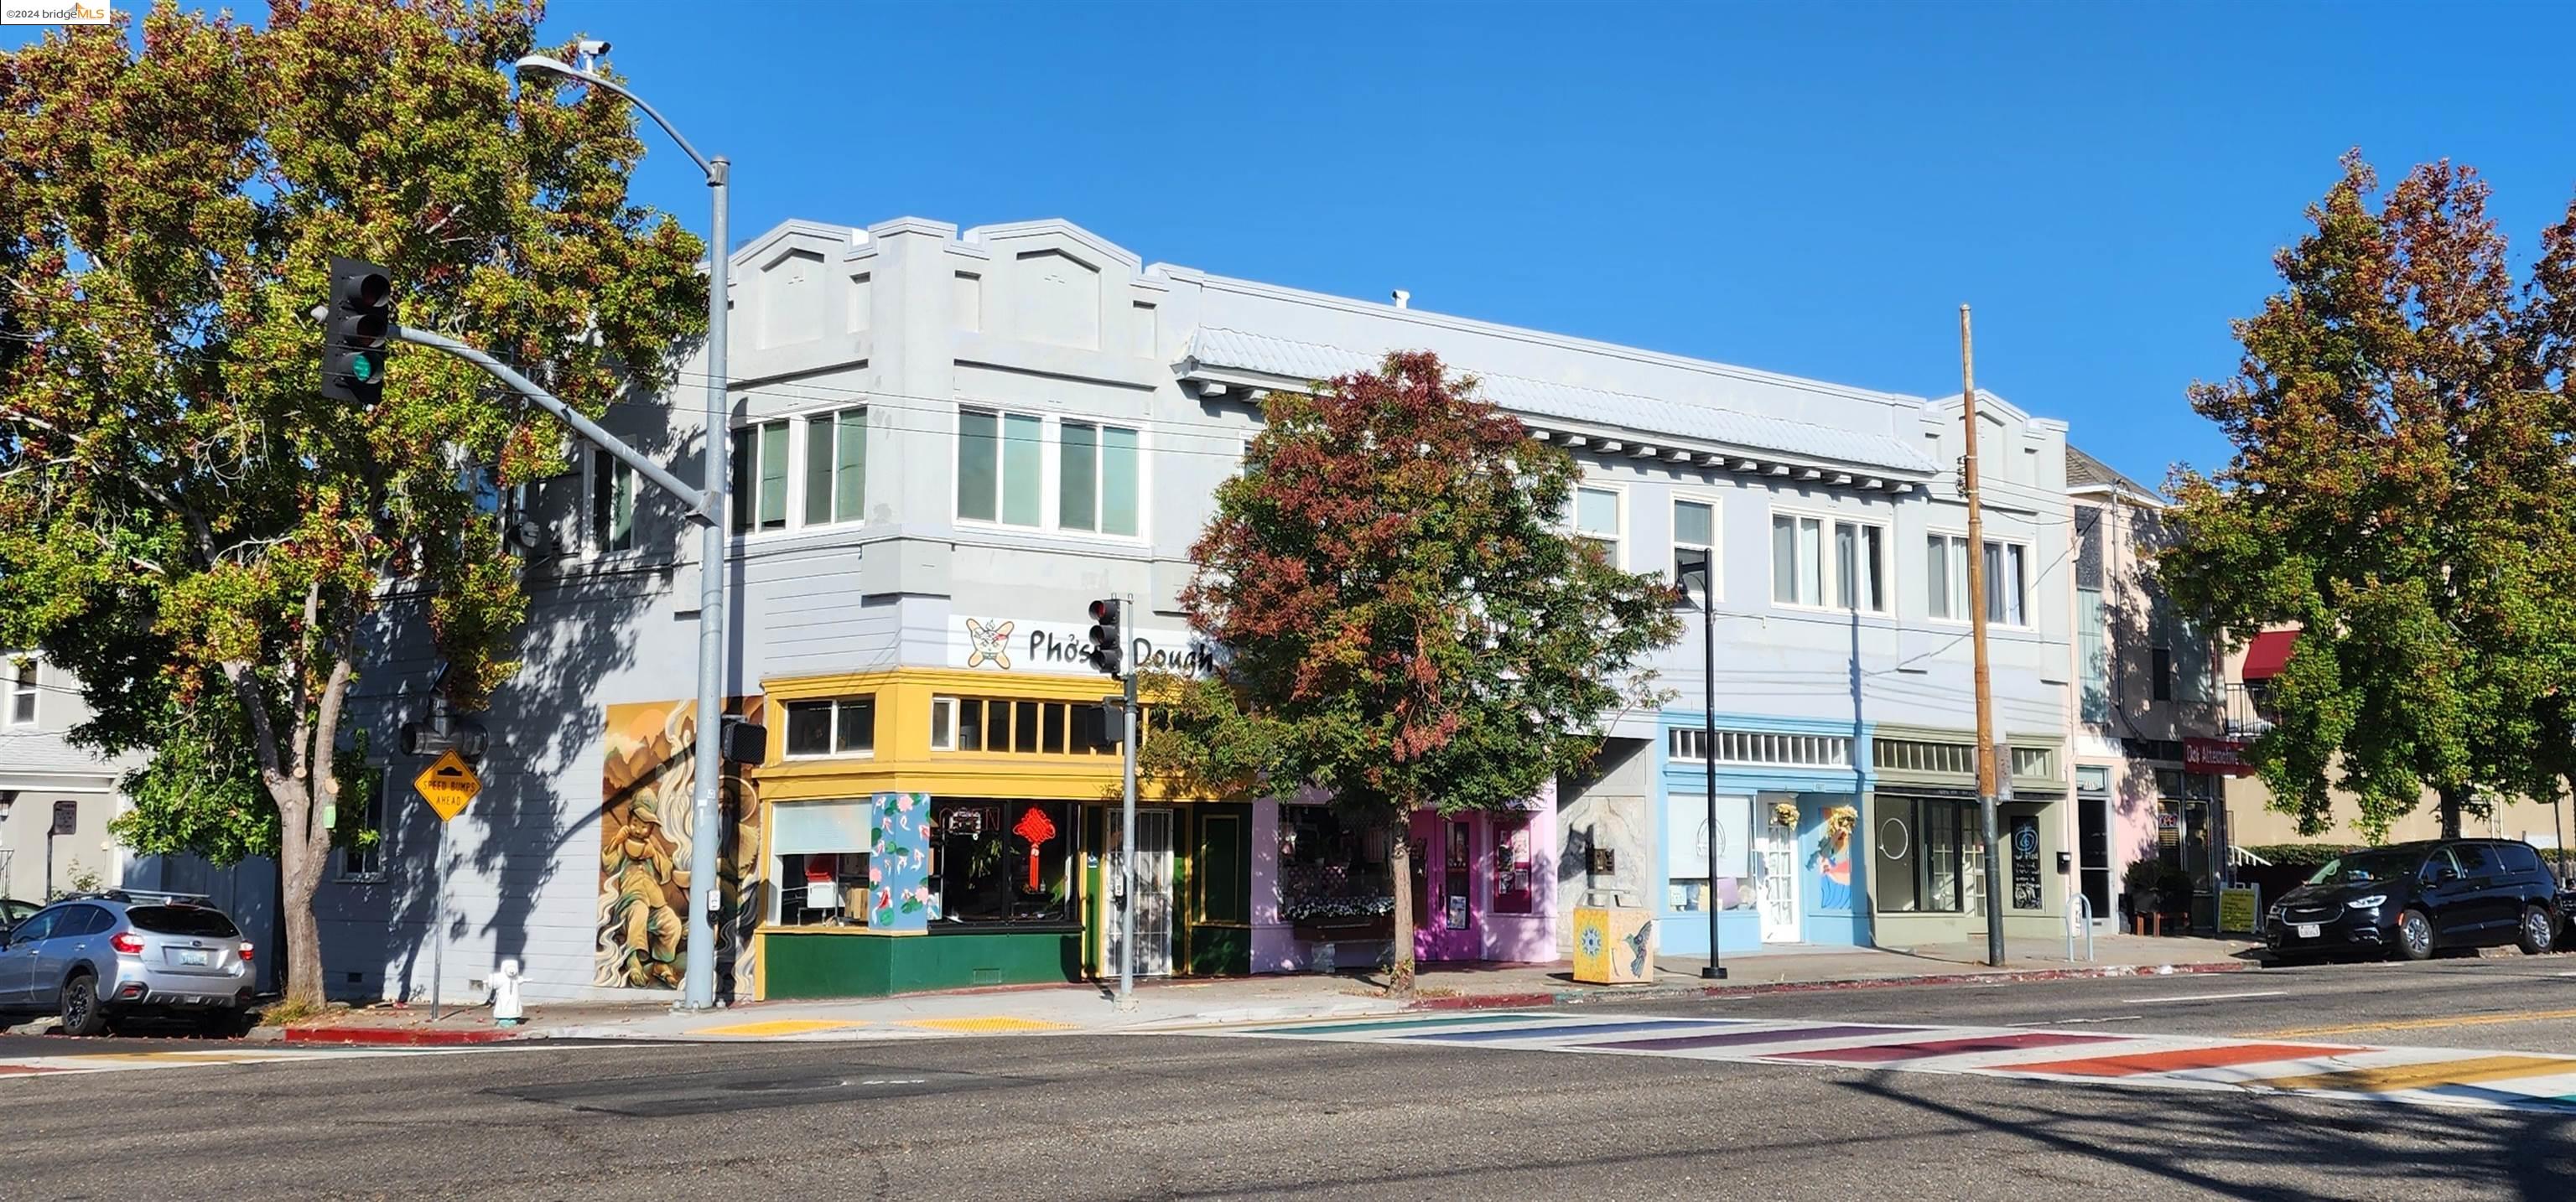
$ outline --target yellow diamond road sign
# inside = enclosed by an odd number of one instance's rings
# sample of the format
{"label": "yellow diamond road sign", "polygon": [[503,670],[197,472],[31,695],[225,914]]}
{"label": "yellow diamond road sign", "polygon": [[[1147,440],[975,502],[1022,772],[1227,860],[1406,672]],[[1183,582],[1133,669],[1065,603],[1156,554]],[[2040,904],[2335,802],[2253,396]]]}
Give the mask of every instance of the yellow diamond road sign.
{"label": "yellow diamond road sign", "polygon": [[415,786],[423,800],[436,812],[442,821],[451,820],[463,811],[480,790],[481,782],[473,769],[456,750],[450,748],[414,779]]}

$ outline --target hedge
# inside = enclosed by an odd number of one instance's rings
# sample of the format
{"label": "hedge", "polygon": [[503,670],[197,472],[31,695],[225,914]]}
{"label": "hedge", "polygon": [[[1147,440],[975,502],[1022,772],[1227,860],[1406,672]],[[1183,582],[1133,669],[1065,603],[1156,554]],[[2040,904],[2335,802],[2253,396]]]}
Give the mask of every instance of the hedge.
{"label": "hedge", "polygon": [[2360,848],[2356,845],[2313,843],[2287,843],[2249,846],[2242,849],[2276,866],[2289,867],[2320,867],[2331,860]]}

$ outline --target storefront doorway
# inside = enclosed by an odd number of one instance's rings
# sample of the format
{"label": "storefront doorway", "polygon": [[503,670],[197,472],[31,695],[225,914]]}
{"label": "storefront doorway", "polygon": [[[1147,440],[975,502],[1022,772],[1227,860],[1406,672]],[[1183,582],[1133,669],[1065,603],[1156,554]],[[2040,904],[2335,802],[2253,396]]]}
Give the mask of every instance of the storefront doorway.
{"label": "storefront doorway", "polygon": [[[1137,846],[1135,927],[1137,940],[1134,974],[1146,977],[1168,976],[1172,973],[1174,899],[1173,844],[1174,812],[1167,808],[1140,808],[1136,815]],[[1102,975],[1115,975],[1120,964],[1124,931],[1116,899],[1120,881],[1115,872],[1121,829],[1120,816],[1112,811],[1107,827],[1113,872],[1101,894],[1100,929],[1105,932]]]}
{"label": "storefront doorway", "polygon": [[1764,943],[1795,943],[1801,940],[1798,857],[1795,827],[1771,821],[1764,826],[1755,844],[1756,874],[1755,883],[1762,938]]}

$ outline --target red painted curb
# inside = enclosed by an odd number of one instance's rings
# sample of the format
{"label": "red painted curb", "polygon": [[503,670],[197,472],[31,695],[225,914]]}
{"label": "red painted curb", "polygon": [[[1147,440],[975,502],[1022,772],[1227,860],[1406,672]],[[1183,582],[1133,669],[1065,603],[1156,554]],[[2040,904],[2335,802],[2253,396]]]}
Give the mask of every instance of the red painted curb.
{"label": "red painted curb", "polygon": [[2005,983],[2186,974],[2211,974],[2253,970],[2260,966],[2243,960],[2170,965],[2018,970],[1995,972],[1963,972],[1923,976],[1674,987],[1652,987],[1629,991],[1611,987],[1545,992],[1520,992],[1420,999],[1404,1008],[1410,1011],[1426,1011],[1578,1005],[1614,999],[1686,998],[1987,983]]}
{"label": "red painted curb", "polygon": [[313,1044],[438,1047],[497,1043],[522,1038],[526,1033],[520,1030],[477,1029],[459,1030],[418,1030],[289,1026],[284,1031],[283,1042]]}

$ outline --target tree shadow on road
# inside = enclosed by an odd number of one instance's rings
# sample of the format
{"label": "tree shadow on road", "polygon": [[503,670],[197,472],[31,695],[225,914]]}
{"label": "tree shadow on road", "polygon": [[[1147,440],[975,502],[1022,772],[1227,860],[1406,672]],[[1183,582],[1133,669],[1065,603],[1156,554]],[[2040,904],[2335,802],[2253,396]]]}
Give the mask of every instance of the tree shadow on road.
{"label": "tree shadow on road", "polygon": [[[2342,1102],[2268,1095],[2102,1087],[2103,1104],[2076,1111],[2058,1109],[2070,1095],[2055,1089],[2033,1091],[2029,1103],[1961,1104],[1918,1093],[1921,1076],[1876,1074],[1843,1085],[1858,1093],[2060,1152],[2151,1174],[2184,1189],[2227,1197],[2332,1202],[2353,1198],[2421,1195],[2421,1185],[2436,1182],[2461,1195],[2562,1202],[2576,1176],[2576,1108],[2564,1113],[2443,1108],[2388,1103]],[[2324,1180],[2314,1188],[2262,1183],[2290,1165]]]}

